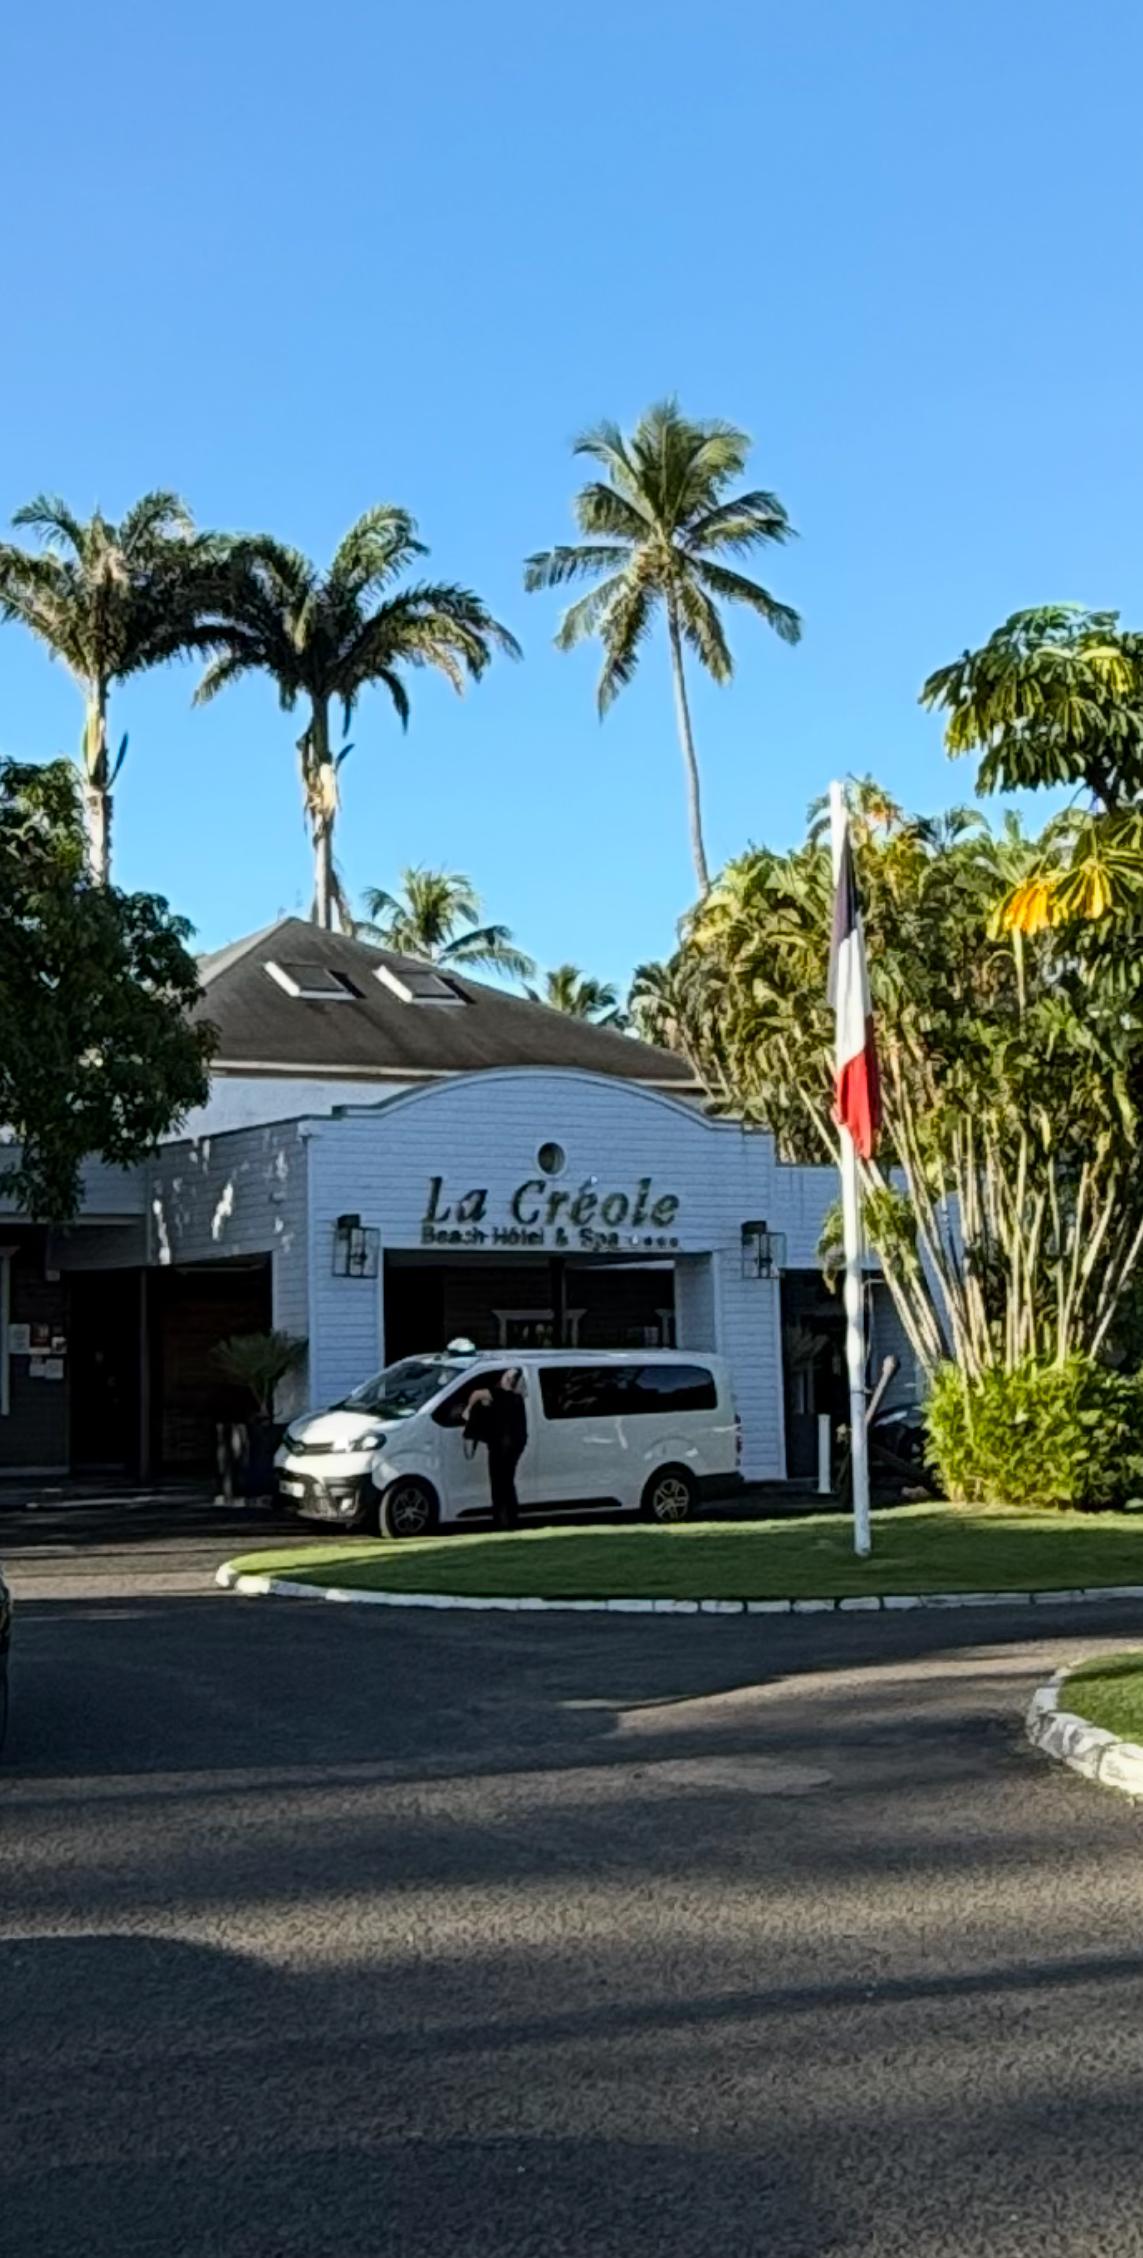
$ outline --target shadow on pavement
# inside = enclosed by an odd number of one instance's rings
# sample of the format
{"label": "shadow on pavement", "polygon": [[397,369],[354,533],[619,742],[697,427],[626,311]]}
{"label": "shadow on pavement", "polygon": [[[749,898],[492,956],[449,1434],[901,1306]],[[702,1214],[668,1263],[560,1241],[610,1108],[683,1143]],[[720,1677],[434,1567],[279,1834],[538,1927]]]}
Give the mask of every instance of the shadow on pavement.
{"label": "shadow on pavement", "polygon": [[[5,2258],[354,2258],[726,2258],[821,2258],[841,2252],[1060,2251],[1132,2248],[1143,2171],[1128,2090],[1076,2068],[1065,2098],[1054,2096],[1044,2057],[1049,2038],[1063,2043],[1079,2000],[1119,2023],[1140,1998],[1137,1954],[860,1988],[823,1982],[663,2003],[638,1997],[633,1980],[607,2003],[522,2021],[505,2016],[496,1968],[473,1957],[458,2019],[452,1969],[406,1996],[395,1972],[288,1974],[237,1952],[157,1936],[96,1935],[22,1939],[0,1947],[0,1992],[6,2005]],[[995,2074],[998,2014],[1008,2016],[1002,2076]]]}

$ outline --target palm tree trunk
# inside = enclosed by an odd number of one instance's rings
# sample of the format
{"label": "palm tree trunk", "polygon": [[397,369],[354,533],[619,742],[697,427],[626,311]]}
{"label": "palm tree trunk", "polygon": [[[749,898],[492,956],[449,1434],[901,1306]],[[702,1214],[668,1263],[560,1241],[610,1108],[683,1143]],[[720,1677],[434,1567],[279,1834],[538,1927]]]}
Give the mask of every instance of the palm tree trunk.
{"label": "palm tree trunk", "polygon": [[337,771],[330,754],[328,709],[322,701],[314,700],[310,723],[300,743],[304,791],[314,850],[315,866],[314,921],[322,929],[332,930],[335,895],[333,864],[333,834],[338,802]]}
{"label": "palm tree trunk", "polygon": [[107,747],[107,691],[104,683],[89,686],[82,752],[82,801],[89,873],[94,883],[106,887],[110,880],[110,857],[112,806]]}
{"label": "palm tree trunk", "polygon": [[700,897],[707,893],[710,881],[702,829],[700,782],[686,688],[681,637],[675,600],[669,595],[667,607],[676,713],[687,778],[688,810],[691,851]]}
{"label": "palm tree trunk", "polygon": [[314,823],[315,873],[315,897],[314,920],[322,929],[333,930],[332,840],[332,819],[323,816]]}

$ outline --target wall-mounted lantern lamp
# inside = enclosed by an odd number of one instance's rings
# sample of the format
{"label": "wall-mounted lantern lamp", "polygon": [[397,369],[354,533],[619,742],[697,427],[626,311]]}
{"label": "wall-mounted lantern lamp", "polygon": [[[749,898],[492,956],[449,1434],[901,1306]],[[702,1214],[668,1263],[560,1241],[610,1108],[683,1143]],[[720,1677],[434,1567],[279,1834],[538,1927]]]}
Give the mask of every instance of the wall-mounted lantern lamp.
{"label": "wall-mounted lantern lamp", "polygon": [[378,1276],[380,1236],[379,1229],[362,1226],[360,1214],[348,1213],[337,1217],[334,1234],[332,1268],[334,1276],[372,1279]]}
{"label": "wall-mounted lantern lamp", "polygon": [[786,1263],[786,1233],[770,1231],[765,1220],[748,1220],[741,1225],[742,1277],[752,1279],[771,1278],[780,1274]]}

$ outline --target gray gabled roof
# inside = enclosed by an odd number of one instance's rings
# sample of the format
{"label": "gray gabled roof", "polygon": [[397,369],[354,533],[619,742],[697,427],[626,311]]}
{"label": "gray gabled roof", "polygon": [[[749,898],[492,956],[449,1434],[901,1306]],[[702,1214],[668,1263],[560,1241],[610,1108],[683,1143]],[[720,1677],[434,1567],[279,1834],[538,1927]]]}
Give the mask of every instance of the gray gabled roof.
{"label": "gray gabled roof", "polygon": [[[403,1079],[516,1066],[573,1068],[679,1090],[696,1088],[691,1068],[672,1054],[440,967],[464,1004],[406,1002],[377,976],[382,966],[394,974],[425,972],[425,964],[291,917],[199,959],[204,992],[194,1017],[212,1023],[218,1034],[217,1066],[235,1070]],[[266,968],[269,962],[340,975],[355,991],[352,1000],[311,1001],[288,992]]]}

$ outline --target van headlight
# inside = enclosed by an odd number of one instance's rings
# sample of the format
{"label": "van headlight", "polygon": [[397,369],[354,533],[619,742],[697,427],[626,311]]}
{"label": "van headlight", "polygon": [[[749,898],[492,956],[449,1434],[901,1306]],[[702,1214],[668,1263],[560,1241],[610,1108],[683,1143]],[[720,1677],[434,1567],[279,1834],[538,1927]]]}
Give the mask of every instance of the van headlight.
{"label": "van headlight", "polygon": [[383,1447],[386,1440],[384,1432],[379,1429],[371,1429],[357,1440],[354,1446],[355,1450],[374,1452]]}

